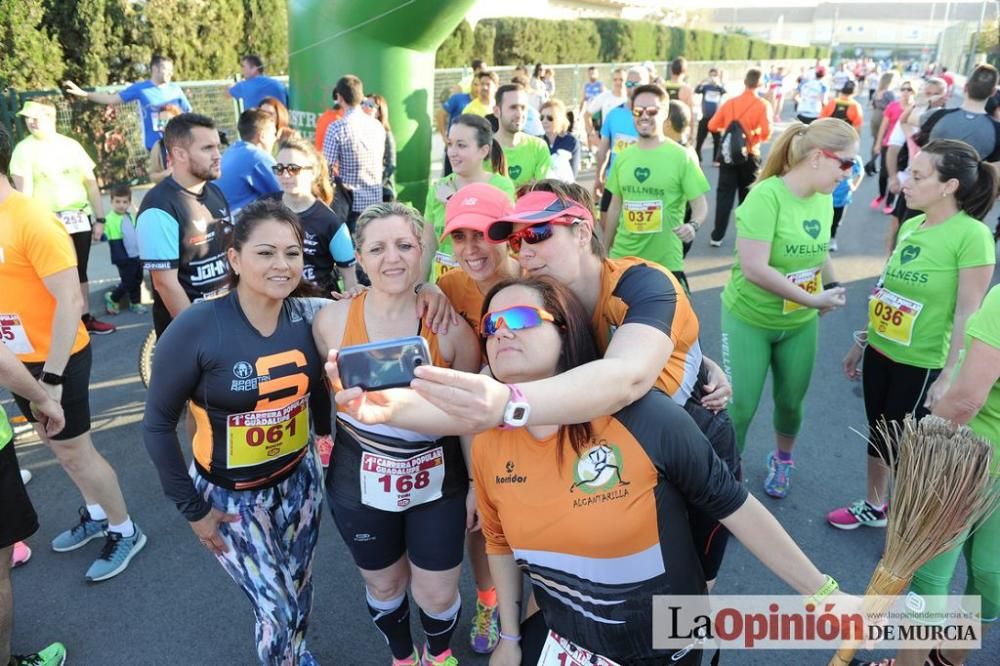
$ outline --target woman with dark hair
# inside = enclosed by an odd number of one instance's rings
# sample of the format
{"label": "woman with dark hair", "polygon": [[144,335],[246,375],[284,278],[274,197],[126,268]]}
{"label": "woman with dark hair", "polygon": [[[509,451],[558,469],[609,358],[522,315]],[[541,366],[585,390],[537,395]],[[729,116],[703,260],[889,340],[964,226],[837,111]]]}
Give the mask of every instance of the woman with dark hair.
{"label": "woman with dark hair", "polygon": [[[462,188],[473,183],[487,183],[508,193],[512,202],[514,198],[514,184],[507,176],[507,166],[502,147],[495,139],[489,121],[473,114],[464,114],[458,117],[448,130],[448,157],[453,169],[452,173],[436,181],[428,192],[423,216],[427,223],[424,227],[422,240],[424,245],[423,276],[430,275],[435,280],[449,270],[456,268],[458,264],[454,257],[450,238],[442,236],[445,224],[445,205]],[[488,160],[493,171],[488,170],[483,164]]]}
{"label": "woman with dark hair", "polygon": [[[368,610],[389,647],[395,666],[455,666],[450,646],[462,605],[458,585],[467,528],[473,527],[474,499],[462,446],[454,429],[439,436],[416,430],[365,425],[338,408],[334,451],[326,483],[333,518],[364,580]],[[354,299],[332,302],[318,315],[314,328],[317,345],[325,354],[328,349],[419,335],[427,341],[433,364],[473,373],[480,368],[480,352],[471,329],[462,320],[440,335],[419,320],[415,287],[420,281],[422,220],[416,210],[399,202],[372,204],[357,220],[356,237],[358,260],[371,280],[371,288]],[[408,589],[412,592],[427,640],[423,650],[415,649],[409,629]],[[413,482],[414,464],[426,472],[425,483]],[[407,482],[413,492],[401,490]]]}
{"label": "woman with dark hair", "polygon": [[[702,653],[696,646],[663,650],[653,649],[652,600],[656,594],[705,595],[706,583],[696,547],[690,536],[688,505],[700,508],[723,522],[771,570],[799,592],[820,599],[837,590],[835,581],[817,570],[764,507],[739,484],[683,409],[660,391],[649,391],[626,408],[579,423],[547,426],[526,425],[528,406],[520,404],[522,383],[542,381],[599,360],[588,313],[570,289],[547,277],[502,281],[487,294],[480,327],[491,372],[513,395],[508,428],[494,428],[475,436],[471,464],[479,514],[497,592],[500,620],[500,641],[490,661],[493,666],[543,663],[539,658],[543,648],[550,657],[544,663],[560,663],[558,655],[579,648],[620,664],[657,663],[698,664]],[[521,622],[522,572],[527,574],[540,610]]]}
{"label": "woman with dark hair", "polygon": [[274,97],[265,97],[261,99],[258,108],[267,113],[274,119],[276,127],[276,136],[278,141],[286,139],[299,137],[299,133],[290,126],[290,115],[286,106],[278,99]]}
{"label": "woman with dark hair", "polygon": [[[967,318],[979,308],[989,287],[995,263],[995,246],[989,228],[981,221],[992,208],[998,193],[998,174],[992,165],[985,163],[970,145],[956,140],[935,140],[927,144],[911,161],[911,174],[903,188],[907,208],[924,212],[901,224],[897,243],[870,298],[866,326],[855,333],[855,340],[843,361],[844,374],[851,380],[862,379],[869,427],[866,497],[826,515],[831,525],[843,529],[886,526],[889,485],[889,442],[878,435],[881,422],[901,421],[907,414],[926,417],[949,387],[964,341]],[[857,369],[863,358],[864,374]]]}
{"label": "woman with dark hair", "polygon": [[366,100],[362,102],[362,109],[368,114],[379,120],[385,130],[386,137],[383,158],[383,203],[395,200],[394,174],[396,169],[396,142],[389,121],[389,112],[386,99],[377,93],[368,96]]}
{"label": "woman with dark hair", "polygon": [[[311,396],[324,392],[321,360],[312,338],[311,320],[325,300],[300,297],[311,293],[312,287],[303,280],[303,231],[294,214],[278,202],[264,200],[247,205],[237,217],[227,253],[233,287],[226,296],[193,304],[176,318],[158,340],[143,425],[144,442],[158,472],[165,494],[179,509],[200,541],[248,595],[256,617],[257,654],[261,664],[316,664],[304,642],[312,603],[311,565],[318,532],[322,499],[322,475],[310,433]],[[186,403],[194,419],[193,462],[189,476],[176,432]]]}

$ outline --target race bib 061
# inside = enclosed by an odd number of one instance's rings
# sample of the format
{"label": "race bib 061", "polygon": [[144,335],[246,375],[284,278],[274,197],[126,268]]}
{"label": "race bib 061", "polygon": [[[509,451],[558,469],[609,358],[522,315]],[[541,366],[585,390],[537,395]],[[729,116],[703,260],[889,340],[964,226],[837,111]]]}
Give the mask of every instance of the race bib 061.
{"label": "race bib 061", "polygon": [[309,434],[308,394],[284,407],[263,411],[248,412],[227,416],[227,468],[232,469],[253,466],[299,452],[307,445]]}
{"label": "race bib 061", "polygon": [[433,501],[441,497],[445,471],[444,452],[441,446],[406,459],[398,459],[370,452],[363,452],[360,472],[361,500],[366,506],[390,512],[399,512],[415,506]]}

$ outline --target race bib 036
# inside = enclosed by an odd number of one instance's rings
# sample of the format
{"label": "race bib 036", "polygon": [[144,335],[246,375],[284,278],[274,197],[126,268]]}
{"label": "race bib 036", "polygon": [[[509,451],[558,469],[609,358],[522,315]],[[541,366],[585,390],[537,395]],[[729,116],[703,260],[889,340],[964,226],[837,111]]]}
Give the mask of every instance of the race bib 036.
{"label": "race bib 036", "polygon": [[903,297],[885,288],[878,288],[869,300],[869,321],[874,331],[883,338],[896,342],[905,346],[910,346],[912,339],[913,327],[923,307],[922,303]]}

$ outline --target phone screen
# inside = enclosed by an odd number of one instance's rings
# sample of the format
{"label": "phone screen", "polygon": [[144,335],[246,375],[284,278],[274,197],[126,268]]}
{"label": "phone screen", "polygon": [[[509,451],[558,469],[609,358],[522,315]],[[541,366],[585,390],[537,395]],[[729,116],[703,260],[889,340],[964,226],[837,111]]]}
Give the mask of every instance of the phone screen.
{"label": "phone screen", "polygon": [[345,387],[358,386],[366,390],[375,390],[408,386],[414,377],[413,372],[417,366],[431,364],[429,349],[425,340],[418,336],[349,347],[340,350],[338,357],[338,364],[341,381]]}

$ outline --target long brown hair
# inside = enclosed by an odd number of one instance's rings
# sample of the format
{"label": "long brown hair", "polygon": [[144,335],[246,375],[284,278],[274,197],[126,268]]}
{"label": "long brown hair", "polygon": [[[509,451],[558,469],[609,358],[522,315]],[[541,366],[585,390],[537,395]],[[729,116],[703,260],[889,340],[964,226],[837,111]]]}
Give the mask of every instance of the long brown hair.
{"label": "long brown hair", "polygon": [[[538,294],[546,311],[553,315],[560,334],[561,348],[555,372],[562,373],[600,358],[590,330],[590,318],[582,304],[569,288],[547,276],[506,279],[495,285],[485,296],[480,317],[489,312],[491,302],[500,291],[513,286],[525,287],[534,291]],[[559,426],[557,456],[560,464],[563,460],[564,450],[567,443],[576,455],[580,456],[593,436],[593,428],[590,422]],[[485,338],[483,344],[485,351]]]}
{"label": "long brown hair", "polygon": [[311,161],[313,180],[311,191],[314,196],[328,206],[332,205],[335,192],[329,177],[329,169],[326,159],[315,147],[311,142],[296,136],[282,139],[276,143],[275,154],[283,150],[293,150],[306,154]]}
{"label": "long brown hair", "polygon": [[376,113],[375,116],[377,120],[379,120],[386,132],[392,132],[389,117],[389,113],[387,101],[381,94],[371,94],[368,97],[375,106]]}
{"label": "long brown hair", "polygon": [[490,146],[489,158],[493,172],[504,176],[508,176],[506,159],[502,147],[494,137],[494,133],[490,124],[484,117],[474,114],[462,114],[454,121],[453,125],[461,125],[466,126],[474,130],[477,147]]}

